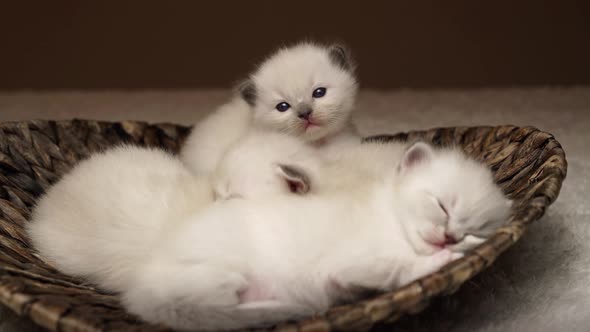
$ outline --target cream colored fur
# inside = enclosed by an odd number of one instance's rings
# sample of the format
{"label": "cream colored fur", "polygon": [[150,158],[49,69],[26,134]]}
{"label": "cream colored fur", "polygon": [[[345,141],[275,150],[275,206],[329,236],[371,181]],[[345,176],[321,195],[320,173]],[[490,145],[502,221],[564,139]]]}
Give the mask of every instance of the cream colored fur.
{"label": "cream colored fur", "polygon": [[[262,131],[277,131],[291,135],[309,143],[318,148],[327,149],[336,148],[339,142],[360,141],[356,128],[351,124],[351,114],[354,107],[358,85],[354,76],[352,64],[346,69],[330,57],[334,50],[327,46],[310,43],[300,43],[291,47],[280,49],[261,64],[246,82],[247,89],[253,89],[251,99],[236,95],[233,100],[222,106],[203,120],[195,125],[181,153],[181,159],[195,173],[208,175],[214,171],[224,154],[251,129]],[[303,108],[313,110],[308,121],[298,117],[298,112]],[[320,98],[313,98],[312,93],[319,87],[326,87],[326,95]],[[292,107],[284,112],[279,112],[276,107],[279,102],[288,102]],[[307,126],[312,120],[314,125]]]}
{"label": "cream colored fur", "polygon": [[[399,145],[377,144],[368,146],[368,155],[384,157],[371,160],[363,159],[365,150],[359,148],[355,166],[349,168],[333,164],[322,170],[321,177],[351,178],[341,186],[355,185],[344,191],[318,193],[307,196],[274,195],[244,199],[238,198],[215,202],[211,208],[190,216],[177,231],[162,241],[157,253],[137,273],[131,288],[123,294],[124,303],[130,311],[154,323],[165,323],[178,329],[233,329],[270,324],[323,311],[333,304],[358,298],[357,289],[391,290],[438,269],[477,244],[464,237],[460,240],[461,250],[454,244],[435,243],[420,231],[425,229],[457,232],[455,214],[444,213],[437,201],[456,196],[456,208],[461,203],[461,213],[468,213],[478,217],[466,220],[460,228],[463,234],[480,234],[480,227],[487,227],[479,217],[486,217],[494,227],[505,223],[511,205],[501,194],[499,188],[487,185],[491,174],[484,166],[474,163],[455,151],[436,151],[421,142],[408,148]],[[446,180],[417,183],[419,190],[409,184],[433,171],[430,167],[443,167],[437,175]],[[486,202],[477,199],[481,195],[463,184],[470,182],[485,184],[484,194],[491,194]],[[363,181],[357,181],[352,169],[377,173],[374,177],[362,176]]]}
{"label": "cream colored fur", "polygon": [[181,150],[180,157],[187,167],[196,174],[207,176],[213,173],[219,162],[228,149],[240,139],[251,128],[252,114],[250,107],[242,98],[237,97],[223,105],[218,109],[203,120],[195,125]]}
{"label": "cream colored fur", "polygon": [[287,166],[293,169],[303,169],[305,173],[306,180],[312,183],[309,190],[316,191],[320,190],[318,174],[321,163],[319,152],[298,138],[278,132],[251,130],[227,151],[212,175],[213,188],[217,199],[226,199],[233,197],[250,198],[254,196],[266,196],[290,193],[289,183],[279,167]]}
{"label": "cream colored fur", "polygon": [[129,276],[142,262],[153,254],[154,247],[161,241],[162,233],[195,211],[212,203],[213,195],[208,180],[196,177],[176,158],[161,150],[122,146],[93,156],[77,165],[47,192],[39,201],[27,226],[28,233],[34,245],[45,259],[67,274],[85,278],[109,291],[125,291],[129,286]]}

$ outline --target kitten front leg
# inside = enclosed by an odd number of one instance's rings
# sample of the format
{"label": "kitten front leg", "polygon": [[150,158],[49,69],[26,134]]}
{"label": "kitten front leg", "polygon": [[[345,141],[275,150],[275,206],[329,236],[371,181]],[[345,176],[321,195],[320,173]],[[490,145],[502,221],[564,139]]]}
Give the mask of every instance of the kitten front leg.
{"label": "kitten front leg", "polygon": [[401,260],[390,257],[386,258],[366,260],[360,264],[356,263],[344,265],[335,272],[329,279],[327,287],[330,298],[334,301],[351,301],[372,293],[379,291],[386,291],[396,289],[424,276],[434,272],[450,262],[463,256],[461,253],[454,253],[449,250],[445,249],[429,256],[415,256],[414,258]]}
{"label": "kitten front leg", "polygon": [[456,253],[447,249],[443,249],[429,256],[419,256],[414,260],[406,262],[406,266],[399,275],[399,286],[405,285],[415,280],[437,271],[452,261],[463,257],[463,253]]}
{"label": "kitten front leg", "polygon": [[454,252],[466,252],[473,249],[479,245],[485,242],[486,239],[471,235],[466,235],[464,239],[458,243],[449,247],[450,250]]}
{"label": "kitten front leg", "polygon": [[331,303],[347,302],[356,300],[376,292],[390,289],[395,282],[402,266],[390,257],[377,258],[367,259],[366,257],[361,259],[350,259],[343,263],[337,264],[329,274],[327,285],[326,284],[327,293]]}
{"label": "kitten front leg", "polygon": [[386,291],[398,288],[438,270],[450,262],[463,256],[463,253],[454,253],[447,249],[445,249],[428,256],[416,256],[411,259],[406,259],[402,260],[393,258],[387,258],[367,260],[360,264],[356,263],[344,265],[335,272],[328,280],[328,293],[331,298],[337,301],[342,300],[353,300],[368,293],[379,291]]}

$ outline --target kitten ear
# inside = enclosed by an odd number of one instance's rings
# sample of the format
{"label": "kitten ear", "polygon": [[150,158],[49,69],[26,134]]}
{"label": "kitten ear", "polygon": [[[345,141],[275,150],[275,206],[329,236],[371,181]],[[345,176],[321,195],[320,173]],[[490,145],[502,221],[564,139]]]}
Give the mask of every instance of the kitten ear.
{"label": "kitten ear", "polygon": [[424,142],[416,142],[409,147],[404,154],[404,155],[400,164],[400,171],[404,172],[411,169],[417,165],[422,163],[427,162],[433,158],[434,152],[433,147],[428,144]]}
{"label": "kitten ear", "polygon": [[331,61],[336,65],[346,70],[352,71],[354,66],[350,53],[346,47],[342,45],[338,44],[333,45],[329,46],[328,51]]}
{"label": "kitten ear", "polygon": [[251,79],[247,79],[245,80],[244,80],[238,84],[237,89],[240,95],[250,106],[254,106],[256,101],[257,94],[256,89],[256,87],[254,83]]}
{"label": "kitten ear", "polygon": [[293,165],[287,165],[279,164],[277,168],[278,175],[283,178],[286,182],[291,192],[302,195],[307,193],[310,189],[310,180],[305,171],[298,167]]}

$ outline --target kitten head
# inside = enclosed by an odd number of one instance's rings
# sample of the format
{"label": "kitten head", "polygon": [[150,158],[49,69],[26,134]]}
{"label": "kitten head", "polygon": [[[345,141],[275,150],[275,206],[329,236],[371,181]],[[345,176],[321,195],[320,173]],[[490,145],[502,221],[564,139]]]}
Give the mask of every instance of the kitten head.
{"label": "kitten head", "polygon": [[326,47],[310,43],[301,43],[292,47],[280,49],[264,62],[250,77],[239,86],[240,95],[254,108],[254,121],[258,125],[302,137],[305,141],[315,141],[341,130],[349,121],[356,97],[358,87],[354,74],[354,65],[349,54],[342,46],[334,45]]}
{"label": "kitten head", "polygon": [[305,170],[297,165],[289,164],[273,164],[272,169],[268,173],[257,176],[241,176],[227,177],[217,176],[213,181],[213,189],[215,200],[225,200],[237,198],[247,198],[271,196],[288,193],[299,195],[305,195],[311,190],[311,181],[309,176]]}
{"label": "kitten head", "polygon": [[468,158],[465,154],[456,149],[435,150],[428,144],[419,142],[410,146],[406,151],[398,167],[399,177],[399,205],[403,211],[402,220],[404,230],[414,249],[419,254],[430,254],[443,248],[456,246],[467,249],[464,242],[466,236],[470,237],[485,238],[491,235],[499,227],[508,222],[512,202],[504,196],[500,188],[494,183],[492,174],[486,166]]}
{"label": "kitten head", "polygon": [[212,186],[217,199],[248,198],[273,195],[290,194],[305,195],[311,190],[312,178],[317,171],[316,158],[316,151],[300,140],[292,136],[274,132],[255,131],[250,133],[228,151],[223,156],[212,176]]}

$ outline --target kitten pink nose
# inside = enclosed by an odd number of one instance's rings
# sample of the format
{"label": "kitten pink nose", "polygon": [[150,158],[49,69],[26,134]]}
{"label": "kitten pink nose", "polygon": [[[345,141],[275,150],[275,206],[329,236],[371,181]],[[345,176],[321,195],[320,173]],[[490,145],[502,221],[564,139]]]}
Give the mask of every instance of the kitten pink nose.
{"label": "kitten pink nose", "polygon": [[457,240],[452,234],[448,233],[445,232],[445,243],[448,244],[456,244],[458,242]]}

